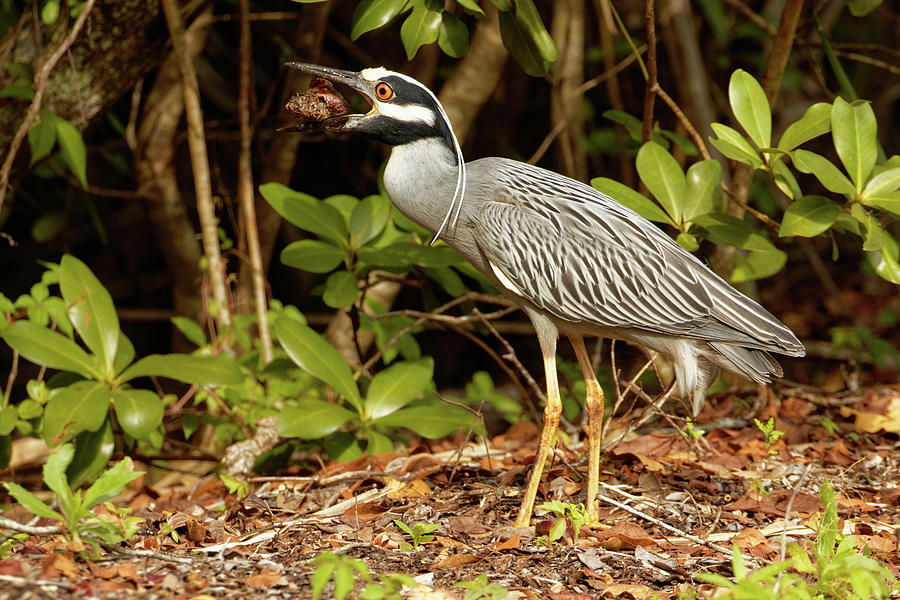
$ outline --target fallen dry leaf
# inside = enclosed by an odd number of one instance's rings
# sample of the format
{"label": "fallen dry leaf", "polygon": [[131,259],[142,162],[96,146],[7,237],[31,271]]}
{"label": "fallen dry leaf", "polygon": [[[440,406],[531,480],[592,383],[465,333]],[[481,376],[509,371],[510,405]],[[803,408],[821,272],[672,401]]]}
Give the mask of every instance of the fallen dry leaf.
{"label": "fallen dry leaf", "polygon": [[255,588],[264,587],[268,587],[272,585],[282,577],[282,573],[277,571],[264,571],[262,572],[248,577],[243,581],[248,585]]}

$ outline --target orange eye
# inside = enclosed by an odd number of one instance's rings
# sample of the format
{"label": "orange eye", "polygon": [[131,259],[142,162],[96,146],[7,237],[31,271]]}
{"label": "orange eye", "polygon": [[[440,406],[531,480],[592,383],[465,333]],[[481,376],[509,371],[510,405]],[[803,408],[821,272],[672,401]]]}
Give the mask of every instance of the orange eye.
{"label": "orange eye", "polygon": [[394,95],[392,88],[387,83],[381,82],[376,85],[375,89],[375,93],[378,99],[382,101],[386,101],[391,99]]}

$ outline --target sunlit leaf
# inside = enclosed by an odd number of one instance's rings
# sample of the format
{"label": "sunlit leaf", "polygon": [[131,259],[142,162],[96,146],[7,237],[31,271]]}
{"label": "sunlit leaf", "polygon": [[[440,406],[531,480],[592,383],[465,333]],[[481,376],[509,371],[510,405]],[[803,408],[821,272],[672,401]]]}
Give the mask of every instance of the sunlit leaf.
{"label": "sunlit leaf", "polygon": [[207,342],[207,337],[202,327],[195,321],[187,317],[179,316],[175,316],[169,320],[190,342],[197,346],[204,346]]}
{"label": "sunlit leaf", "polygon": [[890,213],[900,219],[900,192],[892,192],[892,193],[875,196],[865,196],[862,201],[865,205],[880,209]]}
{"label": "sunlit leaf", "polygon": [[469,45],[469,32],[468,28],[462,21],[452,14],[448,12],[443,12],[438,41],[439,46],[445,54],[454,58],[458,58],[464,55]]}
{"label": "sunlit leaf", "polygon": [[783,251],[775,249],[771,251],[749,251],[746,256],[736,253],[734,257],[734,265],[730,278],[733,283],[739,283],[768,277],[780,271],[786,263],[787,255]]}
{"label": "sunlit leaf", "polygon": [[831,120],[832,104],[825,102],[819,102],[809,107],[803,117],[786,128],[778,143],[778,149],[785,151],[790,151],[810,140],[831,130]]}
{"label": "sunlit leaf", "polygon": [[351,247],[358,248],[363,246],[378,236],[384,229],[390,217],[390,202],[384,196],[368,196],[359,202],[354,208],[350,216],[350,233]]}
{"label": "sunlit leaf", "polygon": [[739,248],[764,252],[770,252],[775,250],[774,245],[765,237],[745,222],[733,216],[723,213],[711,213],[695,218],[693,222],[705,230],[707,238],[720,245],[731,245]]}
{"label": "sunlit leaf", "polygon": [[533,0],[514,0],[515,7],[516,19],[530,36],[534,44],[537,48],[542,59],[548,63],[554,62],[559,57],[559,50],[546,28],[536,7]]}
{"label": "sunlit leaf", "polygon": [[414,361],[405,361],[397,363],[375,375],[367,391],[366,400],[367,415],[369,419],[377,419],[387,415],[401,408],[413,400],[431,383],[433,371],[433,362],[431,358],[425,358]]}
{"label": "sunlit leaf", "polygon": [[347,244],[348,232],[346,223],[340,212],[334,207],[307,194],[295,191],[279,183],[271,182],[259,186],[260,193],[281,216],[298,227],[332,241],[342,246]]}
{"label": "sunlit leaf", "polygon": [[59,333],[37,325],[28,321],[16,321],[0,331],[0,335],[10,347],[19,352],[25,359],[42,366],[77,373],[87,378],[93,378],[99,376],[96,366],[90,356],[72,340]]}
{"label": "sunlit leaf", "polygon": [[832,111],[832,134],[837,153],[857,192],[862,190],[875,164],[877,157],[877,122],[870,104],[864,101],[849,103],[839,97],[835,99]]}
{"label": "sunlit leaf", "polygon": [[67,439],[82,431],[97,431],[103,424],[107,415],[111,398],[111,391],[108,386],[101,382],[89,381],[80,381],[58,391],[49,400],[44,413],[43,430],[44,439],[49,443],[55,442],[57,437],[65,430]]}
{"label": "sunlit leaf", "polygon": [[343,424],[355,417],[354,413],[336,404],[326,402],[312,398],[301,398],[297,404],[286,405],[282,410],[279,416],[279,434],[286,437],[297,437],[303,439],[319,439],[334,432]]}
{"label": "sunlit leaf", "polygon": [[400,13],[406,4],[406,0],[363,0],[357,4],[353,14],[350,37],[354,41],[364,33],[381,27],[389,22]]}
{"label": "sunlit leaf", "polygon": [[30,149],[30,166],[46,157],[51,151],[56,142],[56,131],[53,116],[42,108],[39,112],[39,116],[28,132],[28,138]]}
{"label": "sunlit leaf", "polygon": [[895,167],[881,172],[871,178],[863,191],[863,201],[868,196],[879,196],[892,193],[900,189],[900,167]]}
{"label": "sunlit leaf", "polygon": [[413,9],[401,27],[401,39],[406,50],[407,60],[412,60],[419,48],[423,45],[434,43],[438,38],[440,32],[441,18],[441,12],[430,9],[427,2],[413,4]]}
{"label": "sunlit leaf", "polygon": [[183,354],[156,354],[147,356],[135,362],[120,375],[119,380],[123,382],[140,377],[149,376],[164,377],[191,384],[202,386],[216,386],[240,383],[243,379],[243,375],[234,359],[223,354],[218,356],[198,356]]}
{"label": "sunlit leaf", "polygon": [[359,293],[358,282],[357,278],[354,274],[344,270],[333,272],[327,279],[324,292],[322,297],[325,304],[333,308],[347,308],[354,304]]}
{"label": "sunlit leaf", "polygon": [[762,168],[763,162],[756,150],[749,141],[745,138],[735,129],[719,123],[712,123],[711,127],[718,138],[711,138],[710,141],[722,154],[731,159],[749,164],[755,168]]}
{"label": "sunlit leaf", "polygon": [[501,36],[504,45],[526,74],[536,77],[541,77],[549,71],[549,63],[544,59],[530,34],[522,25],[511,10],[499,12],[499,20]]}
{"label": "sunlit leaf", "polygon": [[688,169],[686,175],[686,185],[683,203],[683,215],[684,221],[691,221],[694,217],[712,212],[716,208],[720,206],[723,194],[721,186],[721,166],[719,162],[714,160],[705,160],[692,164]]}
{"label": "sunlit leaf", "polygon": [[92,352],[100,358],[108,373],[112,373],[120,332],[118,316],[110,294],[86,265],[74,256],[66,254],[62,257],[59,270],[59,283],[62,296],[68,306],[68,312],[72,322],[81,337]]}
{"label": "sunlit leaf", "polygon": [[791,236],[810,237],[818,235],[831,228],[840,213],[840,208],[837,204],[825,197],[814,195],[808,195],[792,203],[785,212],[779,231],[779,237]]}
{"label": "sunlit leaf", "polygon": [[870,13],[880,6],[883,0],[847,0],[847,5],[852,15],[856,17],[861,17]]}
{"label": "sunlit leaf", "polygon": [[429,439],[437,439],[462,428],[470,426],[475,416],[461,409],[450,406],[435,407],[431,406],[414,406],[399,410],[383,417],[373,422],[382,425],[389,425],[408,428],[420,435]]}
{"label": "sunlit leaf", "polygon": [[87,151],[80,131],[68,121],[60,117],[54,115],[54,124],[56,131],[56,136],[60,146],[63,160],[82,185],[87,187],[86,171]]}
{"label": "sunlit leaf", "polygon": [[599,177],[591,180],[592,187],[605,194],[612,199],[629,208],[645,218],[652,221],[674,225],[673,221],[657,204],[647,197],[615,180],[603,177]]}
{"label": "sunlit leaf", "polygon": [[810,151],[799,149],[792,152],[791,156],[795,166],[800,172],[813,174],[822,184],[828,190],[835,193],[851,196],[855,195],[856,191],[853,183],[830,161],[826,158]]}
{"label": "sunlit leaf", "polygon": [[737,120],[759,149],[771,146],[771,109],[765,93],[754,77],[745,71],[738,69],[732,74],[729,85],[729,99],[732,110]]}
{"label": "sunlit leaf", "polygon": [[105,470],[115,447],[115,438],[112,428],[111,420],[107,418],[102,427],[95,431],[83,431],[74,438],[75,453],[73,458],[66,470],[66,475],[72,488],[76,489],[83,484],[94,480]]}
{"label": "sunlit leaf", "polygon": [[346,255],[345,251],[331,243],[319,240],[306,239],[293,242],[287,246],[281,251],[280,258],[283,264],[299,269],[315,273],[325,273],[333,270],[342,263]]}
{"label": "sunlit leaf", "polygon": [[657,143],[650,141],[643,145],[637,153],[636,167],[641,179],[657,200],[676,223],[682,223],[683,217],[686,183],[684,174],[680,166],[670,153]]}
{"label": "sunlit leaf", "polygon": [[125,387],[113,391],[113,402],[116,412],[116,418],[119,424],[128,435],[138,440],[142,440],[161,425],[164,411],[163,402],[157,394],[149,390],[137,389]]}

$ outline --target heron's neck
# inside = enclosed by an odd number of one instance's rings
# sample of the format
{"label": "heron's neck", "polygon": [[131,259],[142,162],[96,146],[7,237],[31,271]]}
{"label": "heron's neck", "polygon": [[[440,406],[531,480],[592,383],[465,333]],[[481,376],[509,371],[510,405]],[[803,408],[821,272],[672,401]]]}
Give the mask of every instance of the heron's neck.
{"label": "heron's neck", "polygon": [[455,153],[449,148],[444,140],[439,138],[425,138],[414,142],[394,147],[384,172],[384,184],[390,199],[401,212],[416,223],[433,233],[439,228],[450,207],[457,181],[457,165]]}

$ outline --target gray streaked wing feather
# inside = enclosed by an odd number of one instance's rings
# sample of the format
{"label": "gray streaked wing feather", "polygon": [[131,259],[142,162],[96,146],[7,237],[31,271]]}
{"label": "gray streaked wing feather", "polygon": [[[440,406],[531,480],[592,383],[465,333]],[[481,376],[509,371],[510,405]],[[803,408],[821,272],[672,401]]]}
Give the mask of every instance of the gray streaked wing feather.
{"label": "gray streaked wing feather", "polygon": [[563,320],[575,322],[586,321],[607,327],[630,327],[666,334],[732,343],[793,354],[802,352],[802,347],[790,331],[763,308],[727,284],[655,226],[617,202],[590,187],[543,169],[500,159],[490,169],[497,180],[493,201],[485,202],[478,212],[476,238],[487,259],[513,282],[524,296],[541,308]]}

